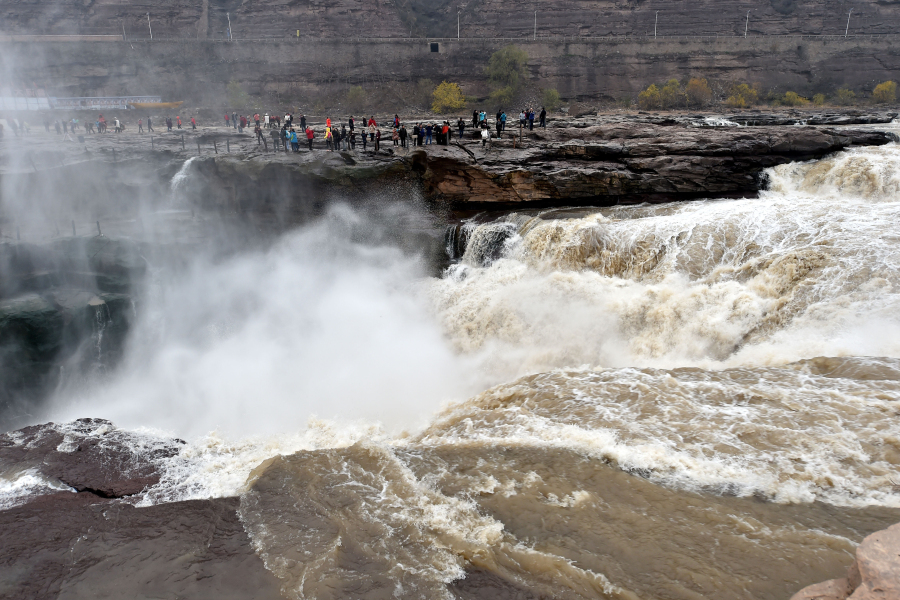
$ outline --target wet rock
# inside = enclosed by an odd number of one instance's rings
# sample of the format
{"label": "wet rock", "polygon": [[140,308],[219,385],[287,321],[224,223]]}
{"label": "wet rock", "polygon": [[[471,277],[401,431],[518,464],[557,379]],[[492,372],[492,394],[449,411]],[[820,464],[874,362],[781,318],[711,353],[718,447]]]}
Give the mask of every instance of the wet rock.
{"label": "wet rock", "polygon": [[33,408],[35,402],[57,386],[64,368],[74,375],[96,367],[113,365],[118,360],[134,311],[131,296],[123,294],[95,292],[71,287],[59,287],[0,300],[0,379],[5,383],[0,389],[0,430],[18,427]]}
{"label": "wet rock", "polygon": [[894,112],[849,110],[851,111],[822,111],[816,112],[802,111],[774,112],[752,112],[727,115],[727,119],[742,125],[761,126],[794,125],[798,124],[811,125],[847,125],[888,123],[899,114]]}
{"label": "wet rock", "polygon": [[427,168],[422,178],[427,192],[436,198],[455,203],[557,203],[606,205],[639,201],[672,200],[709,196],[753,195],[766,184],[761,176],[764,169],[793,161],[814,159],[851,146],[887,144],[892,140],[887,133],[863,130],[836,130],[815,127],[769,128],[711,128],[614,123],[580,128],[568,128],[530,134],[539,141],[525,141],[525,148],[510,148],[512,139],[487,150],[476,144],[467,144],[467,148],[441,147],[428,152]]}
{"label": "wet rock", "polygon": [[16,243],[0,243],[0,273],[4,274],[0,282],[0,297],[9,297],[24,292],[38,292],[58,286],[73,286],[97,292],[128,293],[146,271],[146,262],[141,256],[142,252],[137,242],[100,236],[60,238],[46,244]]}
{"label": "wet rock", "polygon": [[809,586],[792,596],[791,600],[844,600],[849,594],[848,583],[846,578],[842,578],[827,581]]}
{"label": "wet rock", "polygon": [[138,493],[160,481],[159,465],[161,461],[178,453],[184,442],[140,435],[116,429],[111,422],[100,419],[80,419],[71,423],[58,425],[53,423],[32,426],[0,435],[0,476],[11,480],[26,472],[37,474],[50,484],[59,483],[80,492],[85,492],[100,498],[121,498]]}
{"label": "wet rock", "polygon": [[[900,523],[885,530],[874,533],[864,539],[857,550],[856,570],[859,574],[859,583],[850,597],[854,600],[883,600],[900,598]],[[853,583],[855,579],[852,574],[848,579]]]}
{"label": "wet rock", "polygon": [[88,504],[77,494],[59,494],[0,513],[0,596],[25,600],[120,598],[140,599],[177,598],[228,600],[265,600],[281,598],[278,581],[254,553],[236,513],[238,498],[186,501],[139,508],[120,502]]}
{"label": "wet rock", "polygon": [[790,600],[891,600],[900,599],[900,523],[885,529],[871,534],[865,538],[856,550],[856,560],[849,570],[846,578],[831,580],[806,587],[795,594]]}

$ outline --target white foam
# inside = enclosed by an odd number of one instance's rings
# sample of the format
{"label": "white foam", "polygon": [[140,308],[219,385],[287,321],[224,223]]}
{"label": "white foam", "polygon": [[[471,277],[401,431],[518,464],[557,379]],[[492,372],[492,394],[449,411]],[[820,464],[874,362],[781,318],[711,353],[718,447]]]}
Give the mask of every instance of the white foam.
{"label": "white foam", "polygon": [[0,475],[0,510],[6,510],[25,503],[32,497],[63,491],[73,492],[77,491],[57,480],[46,478],[33,468],[13,474]]}

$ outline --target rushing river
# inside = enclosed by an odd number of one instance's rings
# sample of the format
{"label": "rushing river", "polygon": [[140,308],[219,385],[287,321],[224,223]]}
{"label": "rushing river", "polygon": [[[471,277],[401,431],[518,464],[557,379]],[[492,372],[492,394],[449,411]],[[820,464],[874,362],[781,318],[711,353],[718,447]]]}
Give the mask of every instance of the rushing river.
{"label": "rushing river", "polygon": [[192,442],[169,462],[162,482],[143,496],[142,504],[242,493],[241,516],[255,548],[290,597],[323,600],[402,598],[548,598],[785,599],[805,585],[841,575],[862,536],[900,520],[900,347],[900,147],[851,150],[821,161],[781,166],[768,171],[769,189],[756,200],[712,200],[650,206],[532,211],[459,227],[466,251],[441,277],[430,277],[418,258],[398,249],[360,214],[342,207],[266,249],[219,261],[200,261],[185,277],[158,285],[134,331],[128,357],[117,374],[98,389],[61,396],[45,416],[57,420],[86,416],[110,418],[123,427],[183,435]]}

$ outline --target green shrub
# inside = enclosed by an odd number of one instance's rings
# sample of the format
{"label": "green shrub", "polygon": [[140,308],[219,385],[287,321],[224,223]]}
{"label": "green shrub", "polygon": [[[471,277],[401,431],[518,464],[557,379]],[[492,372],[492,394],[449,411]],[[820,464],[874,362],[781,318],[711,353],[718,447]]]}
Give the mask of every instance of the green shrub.
{"label": "green shrub", "polygon": [[644,110],[655,110],[661,108],[661,96],[659,88],[655,84],[651,84],[648,88],[639,93],[637,102],[639,107]]}
{"label": "green shrub", "polygon": [[691,78],[685,88],[685,94],[688,105],[695,107],[702,107],[707,105],[711,102],[713,94],[706,79]]}
{"label": "green shrub", "polygon": [[873,91],[873,98],[876,103],[893,103],[896,99],[897,84],[892,81],[885,81],[876,86]]}
{"label": "green shrub", "polygon": [[348,107],[353,110],[357,111],[363,108],[365,104],[366,98],[365,92],[362,86],[353,86],[349,89],[346,100]]}
{"label": "green shrub", "polygon": [[557,109],[560,103],[560,95],[556,89],[544,89],[542,92],[542,106],[549,112]]}
{"label": "green shrub", "polygon": [[233,108],[247,108],[250,103],[250,96],[245,92],[240,84],[237,80],[233,79],[227,84],[226,91],[226,97],[229,105]]}
{"label": "green shrub", "polygon": [[516,89],[527,80],[527,68],[528,56],[526,52],[513,45],[510,45],[496,52],[490,57],[488,65],[485,70],[492,83],[500,87],[510,87]]}
{"label": "green shrub", "polygon": [[492,91],[489,96],[492,102],[498,106],[507,105],[511,103],[515,95],[516,91],[512,86],[506,86]]}
{"label": "green shrub", "polygon": [[839,88],[835,93],[835,102],[840,105],[850,105],[855,103],[855,93],[851,90],[847,88]]}
{"label": "green shrub", "polygon": [[443,113],[451,111],[457,111],[465,107],[466,100],[459,85],[455,83],[444,81],[433,90],[433,101],[431,109],[433,113]]}
{"label": "green shrub", "polygon": [[813,95],[812,101],[815,106],[822,106],[825,104],[826,98],[824,94],[820,93]]}

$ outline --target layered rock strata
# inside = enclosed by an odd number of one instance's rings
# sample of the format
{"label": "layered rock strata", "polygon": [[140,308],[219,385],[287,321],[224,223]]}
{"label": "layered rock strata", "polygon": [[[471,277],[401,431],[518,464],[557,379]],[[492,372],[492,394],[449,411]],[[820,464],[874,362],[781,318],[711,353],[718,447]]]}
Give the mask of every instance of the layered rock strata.
{"label": "layered rock strata", "polygon": [[488,149],[478,144],[467,143],[425,151],[415,150],[410,157],[413,167],[421,171],[425,187],[434,197],[457,203],[491,203],[550,202],[611,204],[649,200],[670,200],[693,197],[754,194],[766,184],[761,175],[766,168],[792,161],[814,159],[851,146],[885,144],[893,139],[885,133],[860,130],[837,130],[813,127],[770,130],[759,128],[696,128],[646,125],[595,125],[584,128],[561,128],[535,137],[555,140],[518,149],[515,139],[501,140]]}
{"label": "layered rock strata", "polygon": [[[347,107],[350,86],[361,86],[366,93],[361,110],[388,106],[391,112],[429,109],[432,98],[416,91],[420,80],[458,82],[467,96],[479,98],[491,111],[498,107],[488,98],[492,88],[484,69],[493,53],[513,42],[528,54],[529,87],[556,88],[564,100],[600,102],[606,106],[632,99],[649,84],[698,77],[708,78],[717,98],[723,101],[732,82],[756,84],[779,95],[789,90],[811,98],[816,92],[831,95],[840,87],[850,87],[861,97],[868,97],[877,83],[894,78],[900,67],[900,46],[896,35],[855,38],[782,38],[763,36],[744,38],[677,38],[527,39],[444,39],[434,42],[421,39],[356,38],[353,34],[326,39],[292,38],[209,41],[195,39],[122,41],[114,37],[106,42],[3,41],[0,37],[0,71],[11,88],[44,88],[50,96],[107,96],[158,94],[168,101],[178,100],[251,114],[275,109],[310,113],[318,106]],[[246,101],[229,100],[227,84],[234,79],[249,96]]]}

